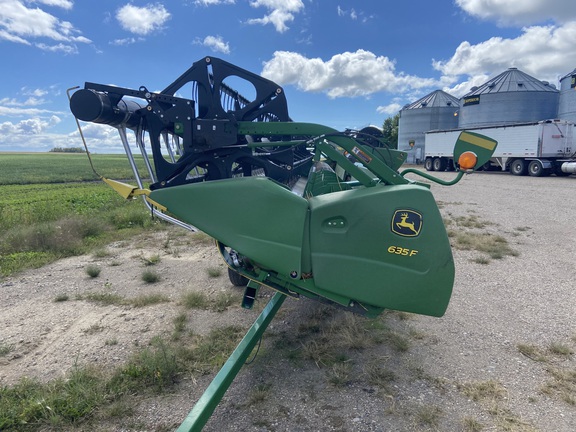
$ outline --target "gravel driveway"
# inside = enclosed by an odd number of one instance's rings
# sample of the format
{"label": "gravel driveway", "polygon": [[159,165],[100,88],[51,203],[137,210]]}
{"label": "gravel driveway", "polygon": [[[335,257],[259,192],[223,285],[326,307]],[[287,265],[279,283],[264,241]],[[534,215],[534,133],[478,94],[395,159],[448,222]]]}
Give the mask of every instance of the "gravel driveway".
{"label": "gravel driveway", "polygon": [[[456,279],[452,300],[445,317],[436,318],[391,312],[374,324],[308,300],[287,300],[265,334],[258,357],[241,371],[207,425],[205,431],[496,431],[576,431],[576,261],[576,177],[548,178],[516,177],[506,173],[480,173],[468,176],[454,187],[431,186],[450,230],[455,233],[470,230],[502,237],[515,254],[498,259],[485,259],[483,252],[454,248]],[[0,384],[12,383],[18,376],[60,372],[78,360],[105,364],[121,362],[134,348],[134,340],[170,331],[175,316],[181,312],[176,305],[180,287],[198,283],[198,289],[234,289],[225,278],[207,279],[205,268],[220,264],[211,246],[201,245],[194,251],[181,250],[179,257],[163,256],[160,266],[167,271],[160,284],[174,303],[135,309],[113,306],[101,307],[81,302],[53,303],[52,298],[63,291],[97,289],[98,281],[87,280],[82,270],[92,258],[78,257],[1,282],[0,338],[16,345],[15,354],[0,360]],[[131,417],[109,424],[81,426],[74,430],[170,431],[180,424],[213,377],[203,376],[195,379],[184,379],[173,391],[158,397],[142,396]],[[159,253],[161,239],[132,250],[122,249],[126,265],[105,268],[103,275],[114,290],[125,295],[143,292],[142,284],[130,267],[130,255]],[[247,326],[258,313],[237,308],[223,315],[189,311],[189,326],[194,329],[234,322]],[[328,360],[329,345],[343,346],[341,358]],[[105,331],[87,338],[85,331],[96,323]],[[110,330],[119,342],[112,348],[104,343]],[[479,229],[463,226],[462,221],[482,222]],[[451,179],[454,173],[436,173],[440,178]]]}

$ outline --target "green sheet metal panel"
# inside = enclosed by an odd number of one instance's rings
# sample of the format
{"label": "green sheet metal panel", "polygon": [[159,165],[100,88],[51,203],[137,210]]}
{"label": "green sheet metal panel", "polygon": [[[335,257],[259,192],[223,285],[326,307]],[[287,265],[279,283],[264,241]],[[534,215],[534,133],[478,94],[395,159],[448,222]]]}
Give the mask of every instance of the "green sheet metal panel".
{"label": "green sheet metal panel", "polygon": [[443,315],[450,299],[454,278],[454,265],[450,245],[442,219],[431,192],[425,187],[414,185],[384,186],[339,192],[310,198],[310,244],[313,276],[317,287],[375,306],[435,316]]}
{"label": "green sheet metal panel", "polygon": [[297,279],[300,275],[302,247],[308,204],[306,200],[292,193],[283,186],[265,177],[245,177],[190,184],[151,191],[151,199],[167,207],[169,213],[192,225],[251,259],[262,267],[272,269],[286,276],[294,272]]}

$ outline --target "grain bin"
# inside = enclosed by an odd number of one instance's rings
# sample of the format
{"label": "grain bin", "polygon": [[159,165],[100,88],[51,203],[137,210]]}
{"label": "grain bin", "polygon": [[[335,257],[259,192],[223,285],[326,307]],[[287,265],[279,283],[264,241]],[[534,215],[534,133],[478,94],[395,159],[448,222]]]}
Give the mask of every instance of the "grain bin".
{"label": "grain bin", "polygon": [[576,123],[576,69],[575,69],[560,79],[560,92],[559,101],[558,118]]}
{"label": "grain bin", "polygon": [[528,122],[536,122],[542,120],[556,118],[558,110],[559,92],[553,85],[539,80],[515,68],[511,68],[488,81],[484,84],[472,90],[460,99],[460,111],[458,127],[462,128],[492,126]]}
{"label": "grain bin", "polygon": [[400,111],[400,115],[398,127],[398,150],[408,151],[407,163],[419,163],[423,162],[424,150],[424,133],[431,130],[456,128],[458,124],[458,117],[459,103],[458,99],[441,90],[437,90],[414,102],[407,105]]}

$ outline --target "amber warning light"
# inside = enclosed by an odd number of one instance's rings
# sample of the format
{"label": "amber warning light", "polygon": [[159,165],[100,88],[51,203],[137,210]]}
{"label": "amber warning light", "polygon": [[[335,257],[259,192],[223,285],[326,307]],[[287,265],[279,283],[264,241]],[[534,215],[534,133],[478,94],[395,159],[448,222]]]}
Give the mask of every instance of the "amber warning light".
{"label": "amber warning light", "polygon": [[473,169],[476,165],[478,159],[476,154],[470,151],[465,151],[467,152],[462,153],[459,158],[458,161],[459,166],[461,170],[469,170]]}

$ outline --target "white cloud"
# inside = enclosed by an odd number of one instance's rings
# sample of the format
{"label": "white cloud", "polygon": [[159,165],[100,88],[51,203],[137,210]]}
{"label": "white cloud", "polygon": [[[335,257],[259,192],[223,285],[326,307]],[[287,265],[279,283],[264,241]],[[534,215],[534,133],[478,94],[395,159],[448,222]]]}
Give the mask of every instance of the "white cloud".
{"label": "white cloud", "polygon": [[30,89],[26,87],[22,87],[21,90],[22,94],[28,96],[38,97],[42,97],[48,94],[49,92],[48,90],[36,88],[37,89]]}
{"label": "white cloud", "polygon": [[249,24],[260,24],[264,25],[268,24],[272,24],[278,32],[282,33],[290,29],[287,25],[288,22],[292,22],[295,18],[295,14],[299,13],[304,7],[302,0],[251,0],[250,5],[255,8],[264,7],[268,9],[270,13],[261,18],[251,19],[246,22]]}
{"label": "white cloud", "polygon": [[138,7],[131,4],[128,4],[117,10],[116,17],[123,29],[139,35],[146,35],[162,28],[165,23],[171,18],[171,15],[162,4],[149,4],[144,7]]}
{"label": "white cloud", "polygon": [[15,98],[9,99],[11,98],[4,98],[0,99],[0,105],[7,106],[15,106],[19,107],[26,106],[36,106],[41,105],[46,103],[46,100],[34,97],[30,97],[24,101],[19,101]]}
{"label": "white cloud", "polygon": [[74,3],[70,0],[36,0],[37,3],[46,4],[44,5],[59,7],[68,10],[72,9]]}
{"label": "white cloud", "polygon": [[44,119],[37,117],[22,120],[16,123],[8,122],[4,122],[0,124],[0,135],[13,135],[17,134],[28,135],[38,135],[43,133],[48,129],[61,121],[62,120],[58,117],[54,115],[48,119]]}
{"label": "white cloud", "polygon": [[[0,38],[11,42],[31,45],[30,39],[47,38],[62,43],[90,43],[91,41],[87,38],[79,35],[80,32],[69,22],[60,20],[54,16],[38,8],[27,8],[22,2],[15,0],[2,0],[2,4],[0,8]],[[52,3],[61,7],[65,7],[68,2],[55,0]],[[46,44],[38,44],[41,49]]]}
{"label": "white cloud", "polygon": [[223,4],[235,4],[235,0],[194,0],[194,4],[202,6],[209,6]]}
{"label": "white cloud", "polygon": [[572,0],[456,0],[456,4],[469,14],[482,19],[492,20],[504,25],[525,25],[542,23],[548,20],[553,20],[560,23],[564,23],[576,19],[576,3]]}
{"label": "white cloud", "polygon": [[466,41],[462,42],[450,59],[443,61],[433,61],[433,67],[448,76],[467,75],[471,77],[499,73],[510,67],[515,67],[539,79],[555,83],[560,75],[568,72],[574,68],[573,60],[576,56],[576,46],[573,42],[576,38],[576,22],[572,22],[560,27],[554,26],[535,26],[522,29],[522,34],[516,38],[510,39],[495,37],[481,43],[473,45]]}
{"label": "white cloud", "polygon": [[28,108],[4,106],[0,105],[0,116],[20,117],[25,116],[40,116],[50,114],[59,114],[61,115],[65,113],[51,110],[34,108]]}
{"label": "white cloud", "polygon": [[466,80],[455,85],[451,87],[445,86],[442,90],[446,92],[455,97],[459,98],[463,96],[470,91],[472,87],[478,87],[487,82],[491,76],[484,74],[477,75],[471,76]]}
{"label": "white cloud", "polygon": [[49,45],[42,43],[38,43],[34,45],[43,51],[56,52],[61,52],[65,54],[78,54],[78,49],[76,45],[69,45],[61,43],[54,45]]}
{"label": "white cloud", "polygon": [[377,92],[401,93],[413,89],[436,86],[440,84],[435,80],[411,76],[396,72],[394,62],[383,56],[377,56],[371,52],[362,49],[355,52],[346,52],[333,56],[328,62],[318,58],[309,59],[298,53],[282,51],[275,52],[273,58],[265,63],[261,75],[276,82],[281,85],[290,84],[294,85],[301,90],[309,92],[325,92],[330,98],[368,96]]}
{"label": "white cloud", "polygon": [[359,21],[365,23],[370,20],[374,18],[374,15],[368,15],[363,11],[357,11],[356,9],[352,8],[348,10],[341,8],[338,4],[337,9],[337,15],[340,17],[344,17],[349,18],[354,21]]}
{"label": "white cloud", "polygon": [[[117,129],[106,125],[91,123],[82,123],[82,131],[88,147],[89,151],[93,152],[114,153],[122,152],[123,148],[119,136]],[[77,147],[83,144],[78,131],[76,130],[67,135],[68,142],[67,146]],[[134,135],[128,132],[127,137],[130,143],[135,141]]]}
{"label": "white cloud", "polygon": [[110,42],[111,45],[122,46],[124,46],[131,45],[135,43],[145,41],[145,39],[141,37],[136,38],[132,37],[128,37],[130,38],[116,39]]}
{"label": "white cloud", "polygon": [[391,103],[391,104],[384,106],[378,106],[376,109],[377,112],[381,114],[394,115],[398,113],[403,107],[404,106],[398,103]]}
{"label": "white cloud", "polygon": [[202,45],[209,48],[214,52],[220,52],[226,54],[230,54],[230,48],[228,43],[224,41],[221,36],[206,36],[203,40],[197,39],[193,42],[196,44]]}

